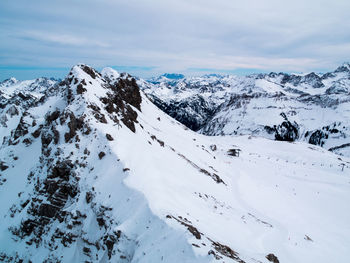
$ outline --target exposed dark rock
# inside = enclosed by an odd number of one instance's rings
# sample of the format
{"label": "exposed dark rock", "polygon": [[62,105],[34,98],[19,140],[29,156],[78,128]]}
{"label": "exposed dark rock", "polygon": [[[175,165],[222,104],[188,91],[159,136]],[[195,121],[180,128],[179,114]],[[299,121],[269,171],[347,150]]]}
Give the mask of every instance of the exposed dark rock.
{"label": "exposed dark rock", "polygon": [[60,136],[60,135],[58,131],[59,130],[57,130],[53,128],[52,130],[53,134],[53,136],[54,144],[58,144]]}
{"label": "exposed dark rock", "polygon": [[114,140],[112,136],[110,134],[106,134],[106,137],[108,141],[113,141]]}
{"label": "exposed dark rock", "polygon": [[57,110],[55,111],[50,114],[46,115],[46,119],[45,117],[47,124],[49,124],[56,120],[60,116],[60,112],[61,111]]}
{"label": "exposed dark rock", "polygon": [[21,223],[21,227],[20,228],[23,232],[24,235],[29,235],[33,232],[34,228],[38,225],[37,224],[34,220],[28,219],[26,220]]}
{"label": "exposed dark rock", "polygon": [[88,191],[90,192],[86,192],[86,194],[85,198],[87,203],[89,204],[92,200],[93,196],[92,192]]}
{"label": "exposed dark rock", "polygon": [[60,184],[60,187],[59,192],[60,196],[65,198],[66,199],[69,197],[67,196],[74,197],[77,195],[78,191],[76,186],[72,184],[64,182]]}
{"label": "exposed dark rock", "polygon": [[45,130],[45,131],[41,133],[41,142],[43,147],[47,148],[50,143],[52,142],[53,138],[52,134],[49,131]]}
{"label": "exposed dark rock", "polygon": [[83,251],[85,254],[90,254],[91,250],[90,248],[86,247],[85,248],[84,246]]}
{"label": "exposed dark rock", "polygon": [[62,235],[62,241],[61,239],[62,244],[66,247],[76,241],[76,239],[78,236],[70,232],[66,232],[68,233],[64,233],[63,237]]}
{"label": "exposed dark rock", "polygon": [[4,171],[10,167],[8,165],[7,166],[5,162],[1,161],[0,162],[0,170],[3,171]]}
{"label": "exposed dark rock", "polygon": [[97,217],[96,219],[98,223],[99,226],[101,227],[105,225],[105,221],[103,217]]}
{"label": "exposed dark rock", "polygon": [[136,111],[132,110],[132,108],[128,105],[126,105],[125,109],[123,116],[121,120],[132,132],[136,132],[135,126],[134,123],[137,122],[137,115]]}
{"label": "exposed dark rock", "polygon": [[23,141],[23,143],[27,146],[31,145],[32,144],[32,140],[29,138],[25,138]]}
{"label": "exposed dark rock", "polygon": [[3,127],[7,128],[8,127],[7,124],[8,119],[6,115],[2,115],[1,117],[0,115],[0,125]]}
{"label": "exposed dark rock", "polygon": [[39,216],[43,216],[47,217],[52,218],[55,216],[58,211],[58,207],[52,205],[47,203],[44,203],[43,205],[42,203],[39,209]]}
{"label": "exposed dark rock", "polygon": [[23,100],[30,100],[31,98],[31,96],[29,95],[24,94],[21,92],[20,91],[17,95]]}
{"label": "exposed dark rock", "polygon": [[140,105],[142,100],[141,97],[140,91],[135,79],[133,78],[127,78],[125,79],[120,79],[114,87],[115,87],[117,92],[122,100],[136,108],[141,111],[141,107]]}
{"label": "exposed dark rock", "polygon": [[266,258],[271,262],[275,263],[279,263],[279,262],[278,258],[273,254],[271,253],[267,255]]}
{"label": "exposed dark rock", "polygon": [[70,141],[76,134],[77,129],[78,130],[81,130],[84,126],[84,116],[77,118],[75,116],[71,111],[69,114],[70,120],[69,124],[68,122],[69,132],[64,135],[66,143]]}
{"label": "exposed dark rock", "polygon": [[308,235],[307,235],[305,235],[304,239],[308,241],[314,242],[313,241]]}
{"label": "exposed dark rock", "polygon": [[201,234],[195,227],[188,224],[181,222],[187,226],[188,231],[192,233],[196,238],[197,239],[201,239]]}
{"label": "exposed dark rock", "polygon": [[[45,232],[45,226],[52,220],[57,220],[61,223],[65,220],[67,213],[66,211],[62,210],[66,203],[69,197],[73,198],[78,194],[77,179],[73,170],[73,165],[69,159],[65,161],[58,162],[48,171],[50,171],[46,179],[41,183],[38,177],[35,186],[35,191],[36,197],[31,198],[30,206],[28,209],[28,219],[22,222],[18,230],[14,230],[19,236],[28,235],[34,232],[33,242],[38,245],[41,241],[42,237]],[[60,237],[64,246],[68,245],[70,241],[74,240],[74,236],[72,236],[68,233],[55,232],[55,235]],[[75,225],[81,223],[73,220],[72,223]],[[29,203],[29,199],[24,204],[26,205]],[[29,178],[34,177],[33,173]],[[43,199],[47,199],[43,203]],[[78,215],[82,216],[78,211]]]}
{"label": "exposed dark rock", "polygon": [[11,105],[6,112],[6,113],[10,115],[10,117],[12,117],[20,114],[19,113],[19,112],[16,106],[15,105]]}
{"label": "exposed dark rock", "polygon": [[217,174],[213,173],[213,174],[202,168],[201,168],[186,157],[183,155],[179,153],[178,154],[179,156],[185,160],[195,168],[199,170],[200,172],[205,174],[206,175],[210,177],[217,183],[223,183],[225,186],[226,184]]}
{"label": "exposed dark rock", "polygon": [[104,114],[101,113],[101,109],[96,105],[94,104],[90,104],[89,103],[88,108],[91,108],[93,111],[94,116],[99,122],[104,123],[105,123],[106,125],[107,121],[105,117]]}
{"label": "exposed dark rock", "polygon": [[54,180],[47,179],[44,183],[46,191],[51,195],[54,194],[59,187],[59,185],[58,181]]}
{"label": "exposed dark rock", "polygon": [[87,91],[87,89],[83,87],[82,83],[81,83],[77,85],[77,89],[75,90],[77,90],[77,94],[82,94]]}
{"label": "exposed dark rock", "polygon": [[264,126],[265,131],[269,134],[274,134],[275,130],[274,128],[266,125],[267,126]]}
{"label": "exposed dark rock", "polygon": [[159,140],[155,135],[152,135],[151,138],[152,140],[156,140],[162,148],[163,146],[164,148],[164,144],[165,145],[163,141]]}
{"label": "exposed dark rock", "polygon": [[79,66],[83,71],[89,75],[94,79],[96,79],[96,75],[97,76],[101,77],[100,73],[97,72],[97,71],[90,67],[86,65],[79,65]]}
{"label": "exposed dark rock", "polygon": [[[104,237],[104,242],[107,248],[108,254],[109,259],[111,259],[112,254],[114,245],[116,244],[118,240],[118,236],[116,235],[109,234]],[[120,238],[120,233],[119,236]]]}
{"label": "exposed dark rock", "polygon": [[20,137],[24,136],[24,135],[28,134],[28,125],[29,124],[25,123],[23,116],[24,117],[23,115],[20,119],[20,121],[13,134],[13,139],[16,140]]}
{"label": "exposed dark rock", "polygon": [[98,155],[99,159],[101,159],[106,155],[105,152],[101,151]]}
{"label": "exposed dark rock", "polygon": [[198,170],[201,171],[199,172],[206,174],[206,175],[211,177],[215,182],[219,184],[220,183],[222,183],[226,185],[226,184],[218,175],[214,173],[212,174],[206,170],[202,168]]}
{"label": "exposed dark rock", "polygon": [[236,157],[239,157],[239,154],[241,150],[239,149],[229,149],[227,153],[228,155]]}
{"label": "exposed dark rock", "polygon": [[217,251],[215,252],[212,250],[208,251],[209,256],[210,255],[212,255],[217,259],[223,259],[217,253],[221,254],[221,255],[232,259],[240,263],[245,263],[239,256],[237,252],[236,252],[228,246],[214,241],[209,238],[208,238],[212,243],[213,248]]}
{"label": "exposed dark rock", "polygon": [[266,126],[265,125],[265,130],[269,131],[273,129],[275,133],[275,139],[279,141],[289,141],[291,142],[296,140],[299,136],[299,126],[296,122],[292,123],[290,122],[284,113],[281,113],[281,115],[285,120],[280,125],[276,125],[275,124],[273,128]]}
{"label": "exposed dark rock", "polygon": [[71,161],[69,160],[65,160],[67,161],[57,162],[57,163],[52,169],[51,176],[50,174],[49,178],[60,178],[66,181],[68,181],[71,174],[71,170],[73,169],[73,165]]}
{"label": "exposed dark rock", "polygon": [[34,138],[38,138],[40,136],[41,132],[43,126],[41,124],[38,129],[33,132],[32,135]]}
{"label": "exposed dark rock", "polygon": [[69,131],[69,132],[64,135],[65,139],[66,144],[69,140],[75,136],[76,132],[76,121],[75,116],[72,112],[70,115],[70,122],[68,123]]}
{"label": "exposed dark rock", "polygon": [[220,256],[215,252],[213,251],[215,250],[209,250],[208,253],[208,255],[213,255],[216,260],[219,260],[223,258]]}
{"label": "exposed dark rock", "polygon": [[299,133],[298,130],[298,126],[296,123],[292,124],[292,123],[288,121],[284,121],[281,125],[275,126],[275,139],[281,141],[295,141],[298,137]]}
{"label": "exposed dark rock", "polygon": [[108,97],[101,98],[101,101],[106,105],[105,108],[108,113],[112,115],[111,117],[114,121],[118,123],[118,119],[112,116],[115,114],[121,114],[121,120],[130,130],[134,132],[136,131],[134,123],[138,122],[137,121],[137,112],[132,109],[131,105],[140,110],[141,97],[140,92],[135,80],[124,79],[120,79],[117,83],[113,85],[109,85],[108,88],[112,91],[108,95]]}
{"label": "exposed dark rock", "polygon": [[345,148],[350,147],[350,143],[346,143],[344,144],[330,148],[329,151],[334,151]]}
{"label": "exposed dark rock", "polygon": [[312,133],[309,139],[309,143],[314,145],[318,145],[322,146],[324,143],[323,139],[326,138],[326,133],[320,130],[316,130],[316,131]]}
{"label": "exposed dark rock", "polygon": [[100,227],[105,227],[105,230],[109,221],[110,223],[110,217],[109,212],[113,209],[109,207],[103,206],[100,206],[98,212],[96,214],[96,219]]}
{"label": "exposed dark rock", "polygon": [[196,227],[195,227],[189,223],[184,220],[180,215],[179,218],[173,217],[175,216],[167,215],[167,218],[172,218],[179,222],[181,224],[185,226],[186,228],[187,226],[188,231],[197,239],[201,239],[201,234]]}

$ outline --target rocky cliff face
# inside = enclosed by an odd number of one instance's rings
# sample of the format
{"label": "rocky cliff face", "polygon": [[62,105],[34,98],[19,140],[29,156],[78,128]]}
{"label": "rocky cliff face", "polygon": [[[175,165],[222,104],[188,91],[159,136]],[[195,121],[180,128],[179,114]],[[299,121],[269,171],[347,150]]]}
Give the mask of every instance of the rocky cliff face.
{"label": "rocky cliff face", "polygon": [[[105,161],[112,158],[103,142],[115,140],[109,133],[101,134],[97,127],[103,124],[107,124],[120,126],[125,125],[130,131],[135,132],[135,124],[142,99],[134,78],[127,75],[122,76],[112,83],[95,70],[85,65],[74,66],[67,78],[60,82],[51,83],[41,82],[42,87],[34,90],[30,86],[20,91],[14,91],[13,95],[3,99],[2,114],[3,141],[1,147],[3,172],[11,171],[12,176],[2,180],[2,187],[6,190],[7,180],[23,180],[16,190],[16,198],[8,201],[12,202],[9,215],[4,206],[2,212],[4,228],[6,224],[8,232],[1,241],[6,242],[4,238],[19,243],[14,246],[16,253],[11,252],[11,246],[3,245],[2,248],[8,251],[0,254],[1,261],[14,262],[30,261],[35,262],[67,262],[73,260],[80,261],[84,259],[92,261],[111,260],[121,262],[130,260],[132,249],[124,249],[125,245],[134,247],[136,241],[129,238],[121,231],[115,229],[119,222],[112,216],[115,212],[111,206],[97,201],[98,188],[93,186],[97,179],[98,170]],[[116,157],[114,165],[109,165],[109,169],[116,169],[122,175],[122,169]],[[35,248],[39,249],[40,255],[34,254]],[[31,94],[41,91],[40,97]],[[79,242],[80,252],[76,247]]]}

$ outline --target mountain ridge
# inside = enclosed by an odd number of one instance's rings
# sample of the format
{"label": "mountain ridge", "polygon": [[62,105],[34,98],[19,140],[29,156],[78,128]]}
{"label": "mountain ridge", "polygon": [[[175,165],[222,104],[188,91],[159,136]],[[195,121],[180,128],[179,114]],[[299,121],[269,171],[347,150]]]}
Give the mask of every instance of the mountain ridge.
{"label": "mountain ridge", "polygon": [[75,65],[63,81],[44,87],[11,89],[2,97],[0,111],[1,124],[0,169],[0,234],[0,259],[5,262],[188,262],[269,262],[277,260],[281,262],[329,261],[346,262],[350,234],[346,226],[350,216],[346,209],[350,200],[348,183],[349,159],[301,142],[288,143],[281,141],[273,141],[253,136],[206,136],[193,132],[157,108],[147,97],[134,77],[108,70],[108,74],[103,74],[84,64]]}

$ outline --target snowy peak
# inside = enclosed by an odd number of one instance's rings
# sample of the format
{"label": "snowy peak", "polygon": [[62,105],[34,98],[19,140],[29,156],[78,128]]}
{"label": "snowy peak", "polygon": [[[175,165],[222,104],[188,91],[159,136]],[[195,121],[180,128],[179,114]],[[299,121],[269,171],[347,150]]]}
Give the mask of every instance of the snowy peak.
{"label": "snowy peak", "polygon": [[343,72],[348,73],[350,73],[350,63],[346,62],[344,63],[342,64],[344,65],[342,65],[335,70],[335,73]]}
{"label": "snowy peak", "polygon": [[9,86],[17,83],[18,81],[16,78],[12,77],[10,78],[5,80],[0,83],[0,86]]}
{"label": "snowy peak", "polygon": [[[135,128],[134,123],[137,122],[137,113],[134,109],[141,110],[141,100],[142,102],[140,91],[135,79],[129,75],[126,74],[118,75],[111,71],[108,72],[114,74],[112,79],[110,74],[104,76],[91,67],[83,64],[80,64],[73,67],[65,81],[67,88],[67,97],[68,103],[73,104],[76,99],[82,101],[85,105],[101,123],[107,123],[106,114],[117,124],[121,121],[123,123],[131,130],[135,133]],[[102,113],[103,108],[107,113]]]}
{"label": "snowy peak", "polygon": [[[1,198],[0,261],[11,262],[15,261],[34,262],[50,261],[55,262],[80,262],[88,260],[130,262],[132,257],[139,257],[135,253],[135,233],[142,234],[137,229],[129,228],[129,232],[115,228],[123,222],[128,221],[129,217],[123,218],[128,212],[127,205],[143,211],[140,216],[147,222],[153,221],[153,216],[146,206],[142,197],[121,183],[126,171],[109,144],[115,140],[117,130],[126,136],[135,133],[138,113],[141,108],[141,95],[134,78],[125,76],[112,85],[98,72],[87,65],[80,64],[73,67],[65,79],[53,87],[54,92],[42,92],[40,99],[33,98],[31,104],[27,103],[28,99],[19,100],[15,107],[10,99],[3,98],[4,108],[0,109],[1,116],[0,127],[1,142],[0,151],[0,192]],[[122,213],[117,220],[108,201],[112,195],[115,203],[122,202],[117,213]],[[105,185],[112,184],[113,189],[98,186],[99,181]],[[23,87],[23,92],[31,94],[27,87]],[[8,193],[9,189],[16,189],[13,195]],[[133,201],[119,201],[134,197]],[[139,217],[135,216],[132,220],[140,221]],[[14,175],[21,173],[21,180]],[[98,196],[107,191],[108,195]],[[4,245],[12,240],[11,245]],[[7,195],[6,201],[2,193]],[[145,233],[146,240],[149,234]]]}
{"label": "snowy peak", "polygon": [[78,64],[72,68],[64,82],[68,85],[68,99],[69,101],[73,99],[78,95],[82,95],[86,92],[85,98],[91,98],[97,95],[97,94],[101,95],[105,94],[105,90],[101,85],[106,82],[102,77],[102,75],[94,69],[86,65],[82,64]]}
{"label": "snowy peak", "polygon": [[101,73],[104,78],[109,80],[109,82],[114,82],[120,77],[120,73],[112,68],[108,67],[102,69]]}
{"label": "snowy peak", "polygon": [[101,101],[107,100],[106,99],[107,94],[111,96],[118,96],[125,102],[135,107],[140,110],[140,105],[141,101],[139,88],[136,82],[135,78],[125,73],[121,74],[110,70],[105,70],[104,75],[98,72],[94,69],[84,64],[80,64],[73,67],[62,85],[66,84],[68,89],[68,100],[73,99],[78,95],[82,95],[86,100],[93,100],[97,98]]}

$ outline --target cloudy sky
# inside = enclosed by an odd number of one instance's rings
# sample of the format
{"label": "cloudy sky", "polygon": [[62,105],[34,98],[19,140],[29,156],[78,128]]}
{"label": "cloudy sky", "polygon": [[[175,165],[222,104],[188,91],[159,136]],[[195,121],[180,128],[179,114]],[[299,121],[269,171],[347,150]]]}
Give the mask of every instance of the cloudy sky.
{"label": "cloudy sky", "polygon": [[13,76],[24,79],[42,76],[64,77],[73,65],[79,63],[86,63],[98,69],[109,66],[121,71],[126,71],[138,76],[147,77],[167,72],[175,72],[193,75],[212,73],[225,73],[242,74],[273,71],[300,72],[316,71],[321,72],[335,69],[338,65],[350,60],[350,0],[239,0],[116,0],[30,0],[0,0],[0,80]]}

